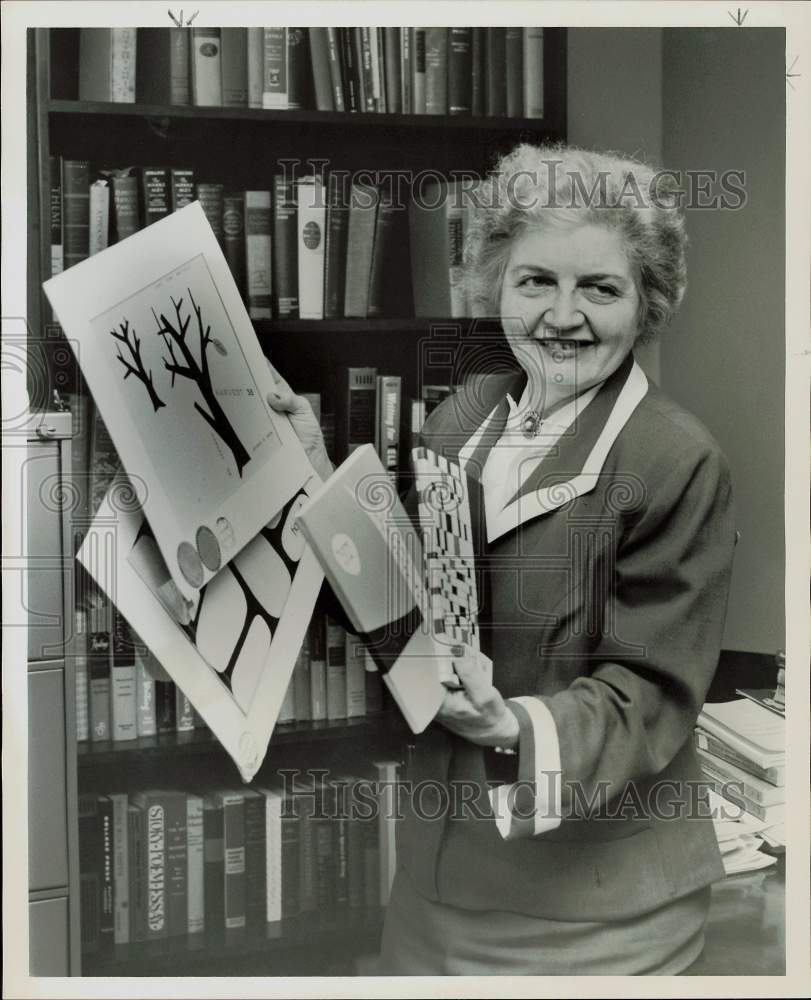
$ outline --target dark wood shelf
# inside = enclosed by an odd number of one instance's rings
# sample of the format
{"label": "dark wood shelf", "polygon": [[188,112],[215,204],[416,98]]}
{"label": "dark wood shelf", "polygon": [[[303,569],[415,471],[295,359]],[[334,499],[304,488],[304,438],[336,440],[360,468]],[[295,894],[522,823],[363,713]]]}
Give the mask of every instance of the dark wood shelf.
{"label": "dark wood shelf", "polygon": [[480,133],[530,131],[546,135],[559,132],[557,126],[551,119],[465,116],[364,113],[341,113],[311,110],[270,110],[255,108],[227,107],[208,107],[79,101],[75,100],[51,99],[47,104],[47,111],[54,114],[165,118],[244,121],[304,124],[342,128],[356,126],[380,128],[397,128],[435,130],[453,129],[475,131]]}
{"label": "dark wood shelf", "polygon": [[[128,762],[161,759],[165,754],[180,760],[203,755],[226,755],[225,751],[209,730],[196,730],[188,732],[172,732],[121,742],[106,741],[102,742],[82,741],[76,745],[79,770],[91,769],[101,765],[127,766]],[[312,744],[316,742],[370,738],[383,734],[391,735],[401,731],[405,733],[404,723],[396,713],[383,711],[372,715],[350,719],[279,724],[275,729],[270,744],[270,748],[287,745]]]}
{"label": "dark wood shelf", "polygon": [[[358,908],[335,912],[312,912],[259,927],[226,932],[222,931],[118,945],[110,952],[82,955],[82,974],[86,976],[174,976],[212,974],[238,975],[275,974],[324,975],[334,963],[347,963],[354,955],[378,950],[384,910],[377,908]],[[303,962],[301,953],[305,949],[311,957]],[[287,955],[292,965],[284,967]]]}
{"label": "dark wood shelf", "polygon": [[356,333],[363,336],[389,333],[406,334],[426,334],[436,327],[458,327],[465,328],[472,322],[472,318],[347,318],[318,320],[296,319],[273,319],[251,320],[260,337],[263,333],[291,335],[302,333],[320,333],[337,334]]}

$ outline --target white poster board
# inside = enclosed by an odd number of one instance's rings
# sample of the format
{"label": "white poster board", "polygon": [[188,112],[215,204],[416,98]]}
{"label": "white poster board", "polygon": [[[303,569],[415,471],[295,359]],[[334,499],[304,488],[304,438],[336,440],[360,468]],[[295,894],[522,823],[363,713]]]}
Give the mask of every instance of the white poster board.
{"label": "white poster board", "polygon": [[116,480],[105,497],[77,556],[82,564],[188,698],[237,764],[244,781],[249,782],[262,764],[324,576],[296,521],[299,510],[321,481],[313,474],[265,527],[200,592],[193,616],[183,624],[175,619],[170,575],[128,479]]}
{"label": "white poster board", "polygon": [[43,286],[65,332],[128,475],[144,484],[143,509],[172,578],[185,598],[195,604],[200,588],[254,538],[266,522],[294,495],[313,471],[287,417],[270,409],[266,397],[275,386],[246,310],[221,249],[198,201],[47,281]]}

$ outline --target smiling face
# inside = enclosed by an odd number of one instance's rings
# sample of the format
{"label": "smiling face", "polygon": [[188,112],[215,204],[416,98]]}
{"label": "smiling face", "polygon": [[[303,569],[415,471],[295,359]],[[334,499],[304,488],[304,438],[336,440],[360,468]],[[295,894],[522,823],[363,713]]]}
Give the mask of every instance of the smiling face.
{"label": "smiling face", "polygon": [[505,335],[521,367],[527,372],[532,407],[544,410],[585,390],[609,377],[630,353],[639,331],[640,296],[619,233],[599,226],[583,225],[574,227],[530,230],[514,239],[505,271],[500,302],[500,313]]}

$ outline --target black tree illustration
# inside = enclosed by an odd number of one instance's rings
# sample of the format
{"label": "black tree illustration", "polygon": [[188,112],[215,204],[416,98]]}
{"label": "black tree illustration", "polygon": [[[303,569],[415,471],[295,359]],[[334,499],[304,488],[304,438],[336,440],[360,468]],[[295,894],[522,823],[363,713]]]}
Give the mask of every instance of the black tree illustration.
{"label": "black tree illustration", "polygon": [[115,339],[126,346],[132,358],[134,365],[127,361],[123,355],[121,347],[118,348],[117,356],[126,370],[123,377],[125,381],[130,375],[134,375],[146,388],[155,411],[166,405],[159,397],[154,387],[152,371],[146,372],[140,352],[140,339],[133,328],[130,332],[129,321],[125,319],[120,325],[120,333],[112,329],[109,334]]}
{"label": "black tree illustration", "polygon": [[[196,304],[188,287],[188,293],[196,319],[199,341],[199,363],[190,349],[187,339],[187,332],[191,319],[190,313],[184,320],[182,315],[183,299],[171,300],[176,315],[174,327],[162,312],[159,316],[152,310],[159,328],[157,332],[163,337],[169,352],[169,358],[163,356],[164,366],[172,375],[172,387],[176,376],[184,377],[195,382],[205,402],[207,410],[196,402],[195,408],[232,452],[240,478],[244,467],[250,459],[250,455],[240,440],[217,399],[212,386],[207,357],[208,346],[213,342],[210,326],[205,325],[200,307]],[[175,354],[176,347],[180,356]]]}

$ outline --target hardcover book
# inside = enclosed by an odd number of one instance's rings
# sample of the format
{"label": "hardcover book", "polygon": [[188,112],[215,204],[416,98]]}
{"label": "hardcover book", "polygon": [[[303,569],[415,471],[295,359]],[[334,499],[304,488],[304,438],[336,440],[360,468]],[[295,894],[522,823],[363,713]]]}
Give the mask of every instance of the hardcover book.
{"label": "hardcover book", "polygon": [[139,103],[158,105],[189,105],[191,101],[190,70],[190,30],[183,28],[173,27],[157,28],[139,28],[137,36],[136,83],[137,99]]}
{"label": "hardcover book", "polygon": [[80,28],[79,67],[79,100],[84,101],[131,103],[135,102],[136,56],[136,28],[118,27],[114,28]]}

